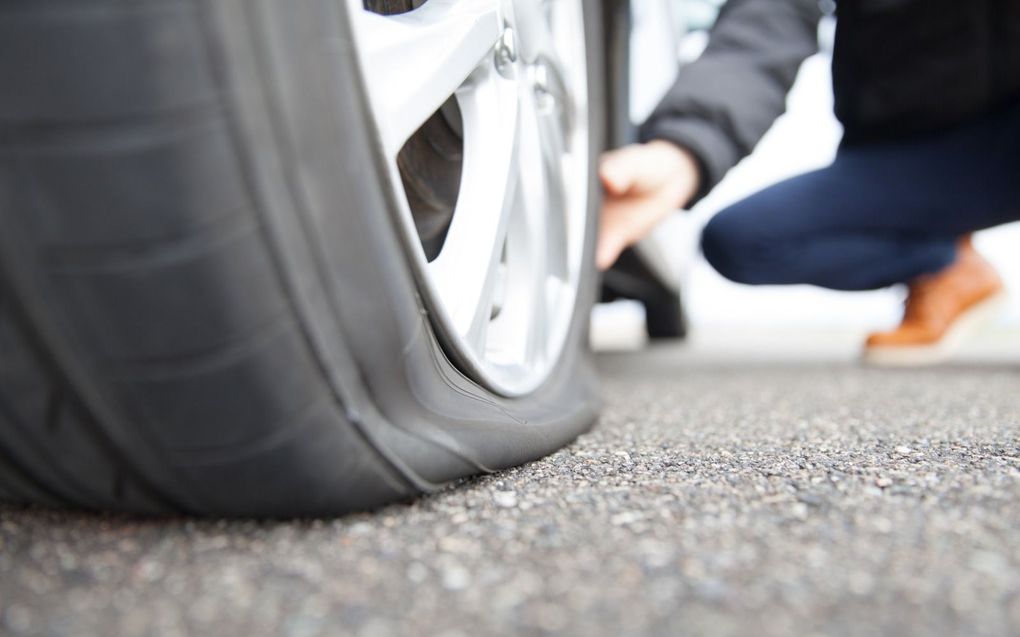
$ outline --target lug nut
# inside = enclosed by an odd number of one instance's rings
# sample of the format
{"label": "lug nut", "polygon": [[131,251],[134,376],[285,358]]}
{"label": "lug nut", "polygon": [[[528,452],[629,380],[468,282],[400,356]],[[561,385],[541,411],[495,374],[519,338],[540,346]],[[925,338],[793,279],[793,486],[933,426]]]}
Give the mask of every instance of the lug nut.
{"label": "lug nut", "polygon": [[549,80],[547,67],[543,64],[538,64],[534,69],[534,81],[536,90],[542,93],[549,93]]}
{"label": "lug nut", "polygon": [[512,30],[508,28],[503,31],[495,52],[495,65],[498,72],[505,77],[509,78],[513,76],[513,65],[517,58],[516,43],[514,34]]}
{"label": "lug nut", "polygon": [[556,101],[555,96],[550,89],[549,74],[547,67],[540,63],[534,69],[533,79],[534,83],[533,87],[539,108],[544,109],[554,108]]}

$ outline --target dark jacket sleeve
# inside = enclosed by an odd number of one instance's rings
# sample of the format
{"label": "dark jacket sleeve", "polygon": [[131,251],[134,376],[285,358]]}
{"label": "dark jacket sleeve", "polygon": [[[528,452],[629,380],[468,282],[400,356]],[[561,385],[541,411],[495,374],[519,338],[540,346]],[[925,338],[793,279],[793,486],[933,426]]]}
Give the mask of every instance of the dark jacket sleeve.
{"label": "dark jacket sleeve", "polygon": [[751,152],[762,136],[785,109],[786,94],[792,85],[802,62],[817,51],[817,28],[821,13],[816,0],[728,0],[710,34],[708,46],[699,59],[681,69],[674,85],[641,129],[640,136],[643,141],[661,139],[673,142],[691,151],[699,161],[702,171],[702,183],[694,202],[708,193],[734,165]]}

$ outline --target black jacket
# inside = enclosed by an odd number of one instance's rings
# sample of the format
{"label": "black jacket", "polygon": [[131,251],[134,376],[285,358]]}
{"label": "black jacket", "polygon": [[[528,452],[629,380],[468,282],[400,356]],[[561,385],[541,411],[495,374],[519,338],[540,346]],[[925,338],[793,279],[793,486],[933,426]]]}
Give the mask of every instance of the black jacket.
{"label": "black jacket", "polygon": [[[844,144],[895,138],[943,129],[1020,100],[1020,0],[840,0],[833,60],[833,84],[836,114],[844,127]],[[746,156],[784,109],[786,95],[803,60],[817,51],[817,25],[821,15],[817,0],[728,0],[711,34],[707,49],[697,61],[681,69],[675,84],[642,128],[641,139],[666,139],[690,149],[702,164],[703,180],[698,199],[709,191],[735,163]]]}

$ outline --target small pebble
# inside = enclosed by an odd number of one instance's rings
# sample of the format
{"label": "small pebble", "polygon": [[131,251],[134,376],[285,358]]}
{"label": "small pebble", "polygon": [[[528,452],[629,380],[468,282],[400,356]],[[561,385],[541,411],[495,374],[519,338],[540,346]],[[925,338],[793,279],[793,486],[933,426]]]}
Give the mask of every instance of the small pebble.
{"label": "small pebble", "polygon": [[496,491],[493,497],[493,499],[496,505],[502,508],[512,508],[517,506],[518,500],[515,492],[509,491]]}

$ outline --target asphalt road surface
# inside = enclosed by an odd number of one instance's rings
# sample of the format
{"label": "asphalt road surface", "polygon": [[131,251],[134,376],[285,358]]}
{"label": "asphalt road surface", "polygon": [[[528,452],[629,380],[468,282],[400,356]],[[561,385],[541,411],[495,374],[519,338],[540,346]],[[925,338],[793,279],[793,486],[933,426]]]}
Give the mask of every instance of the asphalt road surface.
{"label": "asphalt road surface", "polygon": [[597,429],[568,448],[532,465],[464,483],[409,505],[336,520],[289,522],[148,520],[15,508],[0,508],[0,633],[65,635],[446,635],[503,634],[1020,635],[1020,357],[1013,362],[962,364],[921,372],[867,370],[845,361],[816,360],[739,362],[661,349],[642,354],[602,356],[606,405]]}

